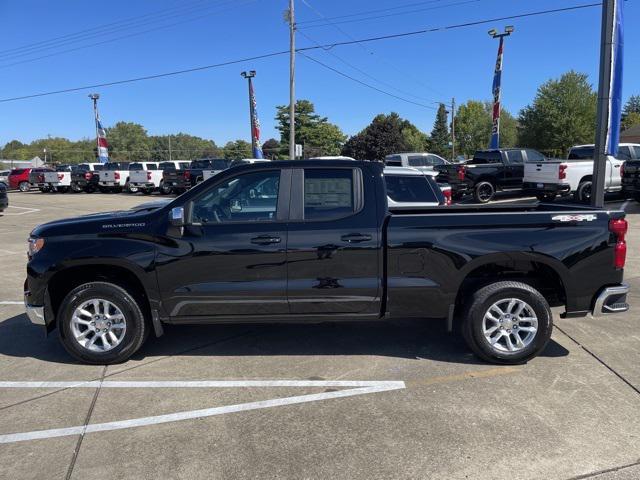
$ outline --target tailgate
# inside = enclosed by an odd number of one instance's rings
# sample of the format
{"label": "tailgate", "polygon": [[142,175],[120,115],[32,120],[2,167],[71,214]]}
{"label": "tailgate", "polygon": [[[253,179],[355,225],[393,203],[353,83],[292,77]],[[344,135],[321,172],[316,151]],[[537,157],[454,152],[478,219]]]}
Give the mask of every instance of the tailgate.
{"label": "tailgate", "polygon": [[99,178],[101,182],[114,182],[115,180],[115,171],[107,170],[109,171],[101,171],[99,174]]}
{"label": "tailgate", "polygon": [[449,164],[445,165],[436,165],[432,168],[439,173],[436,178],[437,183],[444,183],[453,184],[461,182],[458,175],[458,169],[463,165],[454,165]]}
{"label": "tailgate", "polygon": [[537,163],[525,163],[524,170],[524,176],[523,181],[529,183],[543,183],[550,184],[560,183],[559,178],[559,167],[562,162],[541,162]]}
{"label": "tailgate", "polygon": [[58,183],[59,181],[58,172],[45,172],[44,175],[44,182],[47,183]]}
{"label": "tailgate", "polygon": [[130,183],[147,183],[148,179],[147,171],[145,170],[136,170],[134,171],[130,171],[130,174],[129,179]]}

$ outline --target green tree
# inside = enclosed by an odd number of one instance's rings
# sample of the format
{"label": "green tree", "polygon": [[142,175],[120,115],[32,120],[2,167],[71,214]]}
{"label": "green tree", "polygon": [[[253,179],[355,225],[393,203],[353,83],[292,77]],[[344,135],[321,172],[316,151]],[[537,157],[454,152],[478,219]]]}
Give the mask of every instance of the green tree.
{"label": "green tree", "polygon": [[221,151],[212,140],[208,140],[195,136],[183,133],[176,134],[159,136],[150,136],[148,142],[150,147],[151,159],[155,161],[167,161],[171,155],[171,160],[191,160],[208,157],[220,157]]}
{"label": "green tree", "polygon": [[[327,118],[316,114],[314,104],[308,100],[301,99],[296,102],[295,125],[296,143],[304,145],[305,156],[307,151],[313,151],[312,156],[327,155],[335,155],[339,154],[346,138],[338,126],[330,123]],[[289,106],[276,106],[276,115],[277,127],[281,136],[281,145],[288,150],[290,134],[289,121]]]}
{"label": "green tree", "polygon": [[595,137],[596,109],[597,95],[588,81],[588,75],[570,71],[558,78],[550,80],[539,87],[533,103],[522,109],[519,115],[518,142],[520,146],[536,148],[540,150],[552,151],[557,155],[565,154],[571,145],[593,142]]}
{"label": "green tree", "polygon": [[395,153],[411,151],[424,151],[427,143],[427,137],[407,120],[403,119],[394,111],[390,115],[378,114],[367,127],[357,134],[349,138],[342,150],[342,154],[358,159],[373,160],[383,160],[385,156]]}
{"label": "green tree", "polygon": [[640,124],[640,95],[634,95],[629,98],[624,107],[621,118],[621,125],[623,130],[627,129],[635,125]]}
{"label": "green tree", "polygon": [[445,158],[450,155],[450,148],[449,143],[451,139],[448,126],[447,115],[447,111],[445,105],[441,103],[437,111],[433,129],[430,138],[429,151]]}
{"label": "green tree", "polygon": [[[476,150],[487,148],[490,139],[492,124],[492,104],[489,102],[484,102],[473,100],[469,100],[464,104],[460,105],[456,113],[456,153],[468,156],[472,156]],[[517,121],[507,110],[501,109],[500,136],[500,147],[506,147],[516,146],[517,141]]]}
{"label": "green tree", "polygon": [[223,149],[223,155],[225,159],[233,159],[252,158],[253,155],[252,150],[252,144],[244,140],[238,139],[240,140],[231,141],[226,143]]}
{"label": "green tree", "polygon": [[114,126],[106,129],[107,140],[109,144],[109,149],[110,159],[114,161],[145,161],[151,159],[151,151],[146,129],[142,125],[131,122],[117,122]]}
{"label": "green tree", "polygon": [[270,138],[262,144],[262,149],[264,157],[274,160],[282,159],[288,157],[288,154],[285,154],[279,141],[273,138]]}

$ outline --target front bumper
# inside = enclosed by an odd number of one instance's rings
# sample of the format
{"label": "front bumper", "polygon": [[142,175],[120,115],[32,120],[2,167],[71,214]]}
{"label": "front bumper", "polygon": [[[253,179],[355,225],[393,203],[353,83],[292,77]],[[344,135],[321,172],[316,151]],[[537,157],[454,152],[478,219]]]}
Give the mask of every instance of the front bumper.
{"label": "front bumper", "polygon": [[26,313],[32,324],[44,326],[46,325],[45,318],[44,310],[44,306],[37,306],[28,304],[27,301],[26,294],[24,300]]}
{"label": "front bumper", "polygon": [[629,286],[623,283],[615,286],[605,287],[595,298],[592,314],[593,317],[598,317],[609,314],[620,313],[626,312],[629,308],[626,298],[629,291]]}

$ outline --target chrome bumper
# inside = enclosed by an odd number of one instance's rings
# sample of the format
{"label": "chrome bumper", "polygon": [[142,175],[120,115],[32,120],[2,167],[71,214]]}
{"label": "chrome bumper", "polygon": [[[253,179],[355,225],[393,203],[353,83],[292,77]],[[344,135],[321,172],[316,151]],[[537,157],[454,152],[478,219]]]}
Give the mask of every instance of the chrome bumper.
{"label": "chrome bumper", "polygon": [[626,301],[626,296],[629,291],[629,286],[626,284],[621,284],[616,286],[604,288],[596,298],[592,314],[593,317],[598,317],[609,314],[626,312],[630,307]]}
{"label": "chrome bumper", "polygon": [[26,298],[24,299],[26,313],[30,321],[34,324],[44,326],[46,325],[44,313],[44,306],[35,306],[28,304]]}

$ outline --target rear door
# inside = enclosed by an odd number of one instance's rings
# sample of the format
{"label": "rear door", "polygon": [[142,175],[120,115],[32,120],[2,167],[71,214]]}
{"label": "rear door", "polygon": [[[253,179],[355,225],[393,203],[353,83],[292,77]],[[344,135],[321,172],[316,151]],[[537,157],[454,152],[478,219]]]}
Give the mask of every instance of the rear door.
{"label": "rear door", "polygon": [[504,188],[515,189],[522,188],[524,173],[524,155],[522,150],[508,150],[504,152],[505,162]]}
{"label": "rear door", "polygon": [[381,304],[381,247],[380,228],[377,224],[376,205],[373,177],[367,179],[365,170],[357,167],[314,167],[293,169],[287,255],[288,275],[287,293],[291,314],[352,314],[374,315],[379,313]]}

